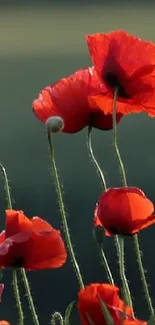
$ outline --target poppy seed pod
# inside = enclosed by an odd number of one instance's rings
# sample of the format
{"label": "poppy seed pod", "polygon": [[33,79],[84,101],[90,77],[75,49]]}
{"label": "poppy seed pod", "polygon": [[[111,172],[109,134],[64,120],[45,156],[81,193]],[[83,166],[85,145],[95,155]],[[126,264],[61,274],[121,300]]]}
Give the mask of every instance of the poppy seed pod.
{"label": "poppy seed pod", "polygon": [[48,132],[56,133],[62,131],[64,127],[64,120],[59,116],[54,116],[49,118],[48,118],[45,124],[46,128],[47,128]]}

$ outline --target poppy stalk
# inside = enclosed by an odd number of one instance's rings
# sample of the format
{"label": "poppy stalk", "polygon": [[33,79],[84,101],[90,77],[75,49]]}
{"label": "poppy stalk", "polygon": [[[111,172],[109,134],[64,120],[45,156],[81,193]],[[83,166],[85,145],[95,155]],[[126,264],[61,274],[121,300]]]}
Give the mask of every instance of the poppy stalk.
{"label": "poppy stalk", "polygon": [[[28,299],[31,312],[33,317],[34,325],[40,325],[39,322],[39,321],[35,308],[32,297],[26,273],[24,268],[21,268],[21,272],[24,284],[25,284],[26,294]],[[17,277],[17,273],[16,269],[13,269],[13,281],[15,296],[18,309],[19,313],[20,324],[23,325],[24,325],[24,315],[21,302],[20,297],[18,286]],[[3,165],[0,162],[0,167],[3,174],[4,183],[4,187],[6,195],[7,204],[7,208],[12,210],[12,204],[9,185],[7,174],[5,169]]]}
{"label": "poppy stalk", "polygon": [[62,226],[63,224],[63,230],[65,238],[67,249],[70,256],[71,261],[77,278],[80,288],[83,288],[84,286],[82,276],[79,265],[76,259],[70,236],[65,209],[60,182],[57,169],[56,164],[55,158],[53,145],[51,139],[51,135],[48,129],[47,130],[47,135],[49,147],[51,161],[51,165],[53,173],[58,200],[61,216]]}
{"label": "poppy stalk", "polygon": [[[135,251],[136,255],[142,282],[146,300],[147,302],[148,308],[153,319],[155,320],[155,314],[150,296],[146,279],[143,266],[141,255],[139,243],[138,236],[136,233],[135,235],[133,235]],[[113,129],[114,135],[113,139],[114,147],[119,165],[123,184],[126,188],[127,184],[126,174],[123,162],[118,146],[117,135],[117,124],[116,120],[117,108],[117,104],[118,88],[116,88],[114,92],[113,111]],[[121,251],[120,253],[122,254],[120,262],[120,267],[121,267],[120,272],[121,274],[121,268],[125,276],[124,263],[124,257],[123,259],[124,251],[123,247],[124,245],[124,240],[122,236],[121,235],[119,243]],[[129,298],[130,300],[131,298],[130,291],[128,285],[127,280],[123,275],[122,279],[124,284],[124,288]],[[115,236],[117,240],[120,237],[116,236]],[[121,263],[122,264],[122,268],[121,265]]]}
{"label": "poppy stalk", "polygon": [[[120,275],[122,282],[123,287],[124,297],[127,303],[132,307],[132,300],[130,291],[128,283],[125,272],[124,259],[124,238],[121,236],[116,235],[115,237],[115,241],[118,257],[119,261]],[[116,119],[117,109],[116,105],[118,92],[118,88],[115,88],[114,92],[113,109],[112,108],[113,114],[113,143],[117,158],[119,164],[120,170],[122,177],[122,179],[124,186],[127,186],[127,183],[125,169],[123,164],[118,146],[117,137],[117,126]]]}
{"label": "poppy stalk", "polygon": [[[20,296],[18,285],[17,273],[16,269],[14,269],[12,270],[13,278],[13,286],[15,298],[18,310],[19,315],[19,319],[20,325],[24,325],[24,315],[22,306]],[[5,169],[2,163],[0,163],[0,169],[3,177],[4,187],[5,192],[6,196],[7,205],[8,209],[10,209],[12,208],[12,204],[11,199],[9,185],[7,174]]]}
{"label": "poppy stalk", "polygon": [[[104,174],[101,169],[96,159],[93,151],[91,137],[92,131],[92,127],[89,126],[88,128],[87,137],[87,145],[88,153],[94,165],[99,176],[101,181],[101,185],[104,191],[107,189],[106,181],[105,178]],[[106,255],[103,249],[103,243],[99,243],[97,240],[96,235],[95,238],[99,252],[100,257],[106,273],[108,279],[111,284],[114,284],[114,280],[108,263]]]}

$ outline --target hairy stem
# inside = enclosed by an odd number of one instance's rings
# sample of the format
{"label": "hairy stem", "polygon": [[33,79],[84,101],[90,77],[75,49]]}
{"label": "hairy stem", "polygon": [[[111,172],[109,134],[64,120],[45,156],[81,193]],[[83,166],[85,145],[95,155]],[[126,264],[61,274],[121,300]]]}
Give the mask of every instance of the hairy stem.
{"label": "hairy stem", "polygon": [[[116,235],[115,238],[115,242],[119,260],[120,272],[121,281],[122,281],[123,290],[126,302],[128,303],[128,305],[132,307],[132,302],[131,295],[128,283],[125,272],[124,253],[124,238]],[[121,155],[118,147],[117,130],[117,123],[116,118],[117,108],[117,104],[118,88],[116,88],[114,93],[113,108],[112,113],[113,111],[113,142],[114,148],[118,162],[122,178],[122,180],[123,186],[127,186],[127,183],[125,170]]]}
{"label": "hairy stem", "polygon": [[[19,291],[17,279],[17,272],[14,268],[13,271],[13,284],[15,296],[16,301],[18,309],[20,319],[19,322],[22,325],[24,325],[24,316],[21,303]],[[12,209],[12,204],[10,191],[8,179],[6,171],[3,165],[0,162],[0,167],[3,177],[4,182],[4,186],[6,197],[7,205],[7,209]],[[24,283],[27,283],[26,290],[27,288],[27,296],[28,300],[32,302],[33,307],[34,307],[33,302],[33,301],[30,290],[29,285],[26,274],[25,270],[22,268],[21,267],[21,272],[23,279]],[[31,310],[32,314],[33,316],[35,312],[35,308],[32,309],[34,310]],[[34,322],[34,325],[39,325],[39,322]],[[37,319],[37,314],[36,317]]]}
{"label": "hairy stem", "polygon": [[60,181],[59,178],[57,169],[56,164],[54,150],[51,139],[51,136],[49,132],[47,132],[49,146],[51,161],[51,165],[57,194],[60,211],[61,215],[61,219],[63,228],[63,232],[65,237],[65,240],[69,255],[77,278],[80,288],[84,288],[84,286],[82,276],[79,265],[76,259],[72,244],[69,230],[67,220],[63,198]]}
{"label": "hairy stem", "polygon": [[152,303],[149,292],[144,270],[142,262],[141,254],[140,249],[138,237],[137,233],[136,235],[133,236],[134,240],[135,251],[137,258],[138,265],[142,283],[143,284],[143,288],[145,295],[146,300],[150,314],[154,317],[154,322],[155,320],[155,314]]}
{"label": "hairy stem", "polygon": [[[142,282],[146,300],[149,310],[155,321],[155,313],[153,309],[152,303],[149,292],[144,270],[142,262],[140,249],[139,244],[138,236],[137,234],[133,236],[134,241],[135,251],[137,258],[137,260],[141,277]],[[122,181],[124,186],[127,186],[127,182],[125,170],[124,166],[120,153],[118,146],[117,136],[117,132],[116,113],[116,104],[118,92],[118,89],[115,90],[115,91],[113,107],[113,117],[114,135],[114,146],[117,156],[122,176]]]}
{"label": "hairy stem", "polygon": [[90,125],[88,128],[87,139],[87,143],[88,153],[92,162],[93,163],[100,178],[101,184],[101,185],[104,190],[104,192],[107,188],[106,182],[104,174],[99,165],[95,157],[92,146],[91,133],[92,135],[92,128]]}
{"label": "hairy stem", "polygon": [[107,277],[110,284],[111,283],[113,285],[114,285],[114,281],[113,278],[109,265],[107,261],[107,259],[104,252],[103,248],[103,244],[98,244],[98,247],[100,255],[101,261],[103,265],[106,272]]}
{"label": "hairy stem", "polygon": [[4,186],[5,196],[6,194],[7,209],[12,209],[12,205],[10,191],[8,179],[6,171],[3,165],[2,164],[1,162],[0,164],[0,168],[3,178]]}
{"label": "hairy stem", "polygon": [[19,316],[19,323],[20,325],[24,325],[24,315],[21,302],[20,297],[19,289],[18,287],[17,272],[14,268],[12,272],[13,276],[13,288],[16,302],[18,310]]}
{"label": "hairy stem", "polygon": [[39,322],[37,314],[35,308],[31,293],[30,288],[26,274],[25,269],[23,268],[21,268],[22,279],[23,279],[24,284],[27,297],[29,303],[29,307],[33,318],[33,321],[34,325],[39,325]]}
{"label": "hairy stem", "polygon": [[[13,269],[12,273],[13,275],[13,287],[16,303],[18,309],[19,319],[19,323],[20,325],[24,325],[24,315],[22,307],[22,303],[21,303],[19,290],[18,285],[17,277],[17,273],[16,269]],[[7,205],[7,209],[12,209],[12,205],[10,191],[8,179],[6,171],[2,163],[0,163],[0,168],[3,178],[4,188],[6,199]]]}
{"label": "hairy stem", "polygon": [[123,296],[125,300],[126,305],[131,306],[129,307],[133,308],[131,295],[128,284],[125,273],[124,260],[124,238],[122,236],[118,236],[119,252],[118,251],[119,263],[120,275],[122,283],[123,289]]}
{"label": "hairy stem", "polygon": [[117,130],[116,114],[117,110],[117,104],[116,106],[117,101],[118,89],[116,88],[115,90],[113,104],[113,144],[117,158],[120,170],[120,174],[121,172],[123,186],[127,186],[127,182],[125,169],[124,166],[120,152],[119,148],[118,147]]}
{"label": "hairy stem", "polygon": [[[95,157],[93,150],[91,137],[92,131],[92,127],[90,126],[88,127],[87,140],[87,144],[88,152],[89,156],[93,163],[100,178],[102,189],[103,187],[103,191],[106,191],[107,187],[105,178],[104,174],[101,169],[97,160]],[[103,245],[98,243],[97,244],[98,248],[100,257],[101,258],[101,262],[103,265],[108,279],[111,284],[114,284],[113,276],[112,275],[107,259],[103,249]]]}

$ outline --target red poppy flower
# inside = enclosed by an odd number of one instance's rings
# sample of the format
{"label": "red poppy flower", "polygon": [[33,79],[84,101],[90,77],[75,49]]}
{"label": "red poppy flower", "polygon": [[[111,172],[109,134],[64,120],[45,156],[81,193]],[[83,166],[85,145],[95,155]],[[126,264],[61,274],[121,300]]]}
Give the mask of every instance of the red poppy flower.
{"label": "red poppy flower", "polygon": [[[44,88],[39,95],[37,99],[35,99],[32,105],[34,113],[38,119],[44,123],[51,117],[59,116],[63,119],[64,123],[64,127],[62,131],[68,133],[75,133],[79,131],[90,124],[94,127],[101,129],[107,130],[112,129],[113,125],[112,120],[112,114],[105,115],[103,111],[99,108],[91,107],[88,102],[88,95],[98,92],[103,93],[105,92],[106,88],[103,83],[101,83],[93,66],[88,68],[82,69],[77,71],[73,74],[68,77],[60,79],[59,81],[52,85]],[[119,122],[123,114],[118,113],[117,116],[117,122]]]}
{"label": "red poppy flower", "polygon": [[22,267],[28,270],[36,270],[52,268],[57,268],[61,266],[65,263],[66,259],[66,252],[63,241],[60,235],[60,232],[51,227],[52,226],[42,219],[38,217],[33,217],[32,219],[28,219],[24,214],[23,211],[6,210],[6,230],[0,234],[0,268],[9,267]]}
{"label": "red poppy flower", "polygon": [[77,306],[79,311],[81,323],[83,325],[88,325],[92,324],[88,321],[91,319],[93,324],[98,325],[106,325],[106,321],[103,314],[100,301],[101,300],[103,301],[107,308],[114,321],[114,325],[119,325],[122,317],[123,311],[131,320],[133,317],[133,310],[129,307],[124,305],[124,302],[120,299],[119,294],[119,288],[110,284],[104,284],[94,283],[96,284],[91,284],[80,290],[78,294],[78,302]]}
{"label": "red poppy flower", "polygon": [[132,235],[137,233],[141,230],[155,223],[154,207],[153,203],[149,200],[141,190],[135,187],[123,187],[121,188],[111,188],[107,190],[100,196],[99,201],[96,207],[95,212],[95,223],[96,225],[99,221],[105,229],[107,235],[119,234],[128,235]]}
{"label": "red poppy flower", "polygon": [[144,112],[151,116],[155,116],[155,46],[153,43],[144,41],[132,35],[130,35],[124,31],[115,31],[107,34],[99,33],[86,36],[89,52],[98,74],[100,78],[107,87],[107,91],[106,96],[102,94],[90,95],[89,100],[90,104],[94,107],[94,106],[102,108],[105,114],[108,114],[112,112],[112,106],[114,94],[114,90],[117,86],[118,91],[117,106],[117,112],[124,114]]}
{"label": "red poppy flower", "polygon": [[0,323],[0,325],[12,325],[7,321],[5,320],[1,320]]}

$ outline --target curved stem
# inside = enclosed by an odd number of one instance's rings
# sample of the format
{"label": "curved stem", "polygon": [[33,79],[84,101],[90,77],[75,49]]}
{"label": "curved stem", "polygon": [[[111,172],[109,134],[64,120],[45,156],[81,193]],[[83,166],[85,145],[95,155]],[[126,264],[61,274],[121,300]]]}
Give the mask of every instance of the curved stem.
{"label": "curved stem", "polygon": [[125,187],[127,186],[127,183],[126,174],[123,162],[121,156],[118,146],[117,134],[117,130],[116,113],[117,107],[116,105],[118,92],[118,88],[116,88],[114,93],[113,108],[113,143],[115,151],[119,165],[121,174],[122,176],[122,182]]}
{"label": "curved stem", "polygon": [[103,250],[103,246],[102,244],[98,244],[99,254],[100,252],[101,261],[105,269],[107,277],[109,281],[109,284],[110,282],[113,286],[114,284],[114,282],[112,274],[108,263],[104,252]]}
{"label": "curved stem", "polygon": [[20,295],[18,285],[17,276],[17,272],[14,268],[12,272],[13,274],[13,285],[14,293],[17,305],[19,316],[19,323],[20,325],[24,325],[24,315],[21,302],[20,299]]}
{"label": "curved stem", "polygon": [[[141,254],[140,249],[138,237],[137,233],[136,235],[133,236],[134,240],[135,252],[136,252],[137,260],[141,277],[142,282],[143,286],[143,291],[144,289],[145,296],[149,311],[150,311],[151,316],[155,317],[155,313],[153,307],[149,292],[147,283],[146,279],[142,262]],[[155,322],[155,319],[154,320]]]}
{"label": "curved stem", "polygon": [[87,140],[87,146],[89,155],[92,161],[92,163],[93,163],[100,178],[101,184],[104,190],[104,192],[107,188],[105,177],[94,155],[94,154],[92,146],[91,135],[92,131],[92,127],[90,126],[88,127]]}
{"label": "curved stem", "polygon": [[[13,286],[16,303],[18,309],[19,317],[19,324],[24,325],[24,315],[20,298],[20,295],[18,285],[17,276],[17,272],[14,268],[12,273],[13,275]],[[0,168],[3,178],[4,188],[6,197],[7,205],[7,209],[12,209],[12,205],[10,192],[8,179],[6,171],[2,163],[0,163]]]}
{"label": "curved stem", "polygon": [[[23,315],[22,304],[21,304],[19,292],[17,278],[17,271],[13,269],[13,284],[15,295],[17,305],[19,313],[20,319],[20,324],[24,325],[23,324],[24,320]],[[3,165],[0,162],[0,169],[2,173],[4,182],[4,187],[6,195],[7,207],[8,209],[12,209],[12,204],[10,191],[8,179],[6,171]],[[32,302],[31,307],[33,304],[33,311],[31,308],[32,315],[36,314],[36,316],[36,317],[33,318],[37,318],[37,316],[34,306],[33,301],[30,290],[29,285],[26,274],[25,270],[22,268],[21,267],[21,272],[23,279],[24,283],[26,283],[26,285],[25,287],[27,291],[27,296],[28,300]],[[36,322],[34,322],[35,325],[39,325],[39,321],[38,323]],[[33,320],[35,321],[35,319]]]}
{"label": "curved stem", "polygon": [[[105,178],[104,174],[101,169],[96,159],[93,151],[91,138],[92,128],[91,126],[88,127],[87,140],[87,146],[89,155],[91,160],[94,165],[99,176],[100,177],[101,185],[104,191],[108,190],[107,189],[106,181]],[[98,248],[102,264],[103,264],[106,274],[108,279],[111,284],[114,284],[113,276],[112,275],[107,259],[103,249],[103,245],[98,243],[97,244]]]}
{"label": "curved stem", "polygon": [[26,274],[25,269],[23,268],[21,268],[21,272],[24,284],[27,297],[29,304],[29,305],[33,319],[33,321],[34,325],[39,325],[39,322],[37,314],[35,308],[32,297],[30,290],[30,288]]}
{"label": "curved stem", "polygon": [[12,209],[12,205],[10,193],[9,184],[6,171],[3,165],[2,164],[1,162],[0,164],[0,169],[3,177],[4,187],[5,192],[6,196],[7,206],[8,209]]}
{"label": "curved stem", "polygon": [[[119,260],[120,271],[120,275],[122,283],[125,299],[129,306],[130,305],[132,308],[132,302],[130,290],[128,284],[128,283],[125,272],[124,257],[124,239],[123,237],[115,236],[115,242]],[[113,111],[113,143],[115,151],[119,165],[121,174],[122,176],[122,180],[123,186],[127,187],[127,182],[125,170],[123,162],[121,156],[118,146],[117,131],[117,123],[116,119],[117,107],[116,103],[117,105],[118,88],[116,88],[114,93],[113,108],[112,113]]]}
{"label": "curved stem", "polygon": [[49,146],[51,161],[51,165],[56,188],[59,206],[61,215],[61,219],[63,227],[63,230],[67,247],[70,258],[74,268],[75,273],[77,277],[80,288],[84,288],[83,280],[82,277],[80,269],[77,261],[75,255],[71,241],[67,220],[64,204],[63,199],[61,187],[55,160],[54,150],[51,139],[51,136],[49,132],[47,132]]}
{"label": "curved stem", "polygon": [[[146,279],[142,262],[140,249],[139,245],[138,236],[137,234],[135,235],[133,235],[135,250],[136,255],[140,273],[144,291],[145,295],[145,296],[149,310],[155,321],[155,313],[153,309],[152,302],[150,296]],[[113,119],[114,137],[114,146],[117,156],[122,176],[123,185],[127,187],[127,183],[125,170],[123,162],[119,151],[117,137],[117,132],[116,113],[116,104],[117,100],[118,90],[117,87],[115,90],[113,106]]]}
{"label": "curved stem", "polygon": [[51,325],[56,325],[57,323],[57,319],[59,321],[59,325],[66,325],[68,324],[64,324],[63,318],[61,314],[59,312],[55,312],[52,316],[51,323]]}

